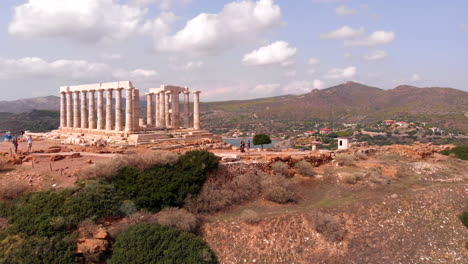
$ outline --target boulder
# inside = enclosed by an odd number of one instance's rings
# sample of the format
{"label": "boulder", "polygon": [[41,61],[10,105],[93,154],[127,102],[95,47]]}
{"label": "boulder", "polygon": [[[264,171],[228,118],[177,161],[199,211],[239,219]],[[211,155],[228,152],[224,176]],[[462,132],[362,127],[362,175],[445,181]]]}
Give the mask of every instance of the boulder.
{"label": "boulder", "polygon": [[51,155],[50,161],[54,162],[59,161],[64,159],[66,158],[62,155],[53,155],[52,157]]}

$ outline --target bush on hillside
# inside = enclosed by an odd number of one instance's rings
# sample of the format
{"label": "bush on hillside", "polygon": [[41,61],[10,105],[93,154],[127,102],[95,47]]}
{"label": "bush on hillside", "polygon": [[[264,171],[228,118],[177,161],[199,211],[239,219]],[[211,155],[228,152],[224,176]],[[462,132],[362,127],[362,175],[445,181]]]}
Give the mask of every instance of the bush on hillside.
{"label": "bush on hillside", "polygon": [[441,154],[446,155],[454,154],[457,158],[464,160],[468,160],[468,147],[458,146],[460,147],[456,147],[450,150],[445,150],[440,152]]}
{"label": "bush on hillside", "polygon": [[277,161],[271,165],[272,170],[277,174],[279,175],[283,175],[284,176],[289,168],[288,164],[287,164],[283,162]]}
{"label": "bush on hillside", "polygon": [[163,226],[173,227],[181,231],[192,232],[197,232],[200,222],[196,215],[189,212],[185,209],[171,208],[164,209],[156,215],[156,223],[157,223]]}
{"label": "bush on hillside", "polygon": [[9,263],[46,264],[73,264],[80,263],[75,253],[76,247],[74,242],[75,238],[74,236],[70,236],[62,237],[58,236],[54,237],[31,237],[23,238],[16,235],[0,238],[0,263]]}
{"label": "bush on hillside", "polygon": [[264,177],[262,184],[262,193],[265,199],[274,202],[282,204],[290,202],[294,202],[296,199],[296,195],[292,190],[287,180],[283,177],[277,175],[273,175],[275,176]]}
{"label": "bush on hillside", "polygon": [[191,151],[180,157],[178,161],[173,165],[156,165],[149,169],[143,171],[139,169],[131,167],[121,168],[112,181],[118,192],[127,200],[132,200],[139,209],[146,209],[155,212],[160,210],[165,207],[181,207],[189,194],[194,195],[198,194],[207,177],[207,173],[217,168],[219,160],[214,154],[206,151]]}
{"label": "bush on hillside", "polygon": [[316,174],[311,163],[308,162],[304,160],[301,160],[295,164],[294,168],[296,168],[301,175],[311,177],[316,175]]}
{"label": "bush on hillside", "polygon": [[314,225],[317,232],[322,234],[327,240],[334,242],[338,242],[343,240],[346,233],[346,231],[339,217],[328,214],[318,213],[318,214],[311,216]]}
{"label": "bush on hillside", "polygon": [[206,243],[200,238],[190,233],[181,231],[174,228],[157,225],[143,224],[138,224],[131,227],[121,233],[113,246],[113,254],[108,263],[111,264],[133,264],[180,263],[189,264],[214,263],[218,263],[217,258]]}
{"label": "bush on hillside", "polygon": [[245,222],[249,224],[257,224],[260,222],[260,218],[258,214],[258,213],[251,209],[246,209],[242,211],[241,215],[241,219]]}
{"label": "bush on hillside", "polygon": [[466,227],[468,228],[468,211],[464,211],[459,217],[462,222],[465,226]]}
{"label": "bush on hillside", "polygon": [[335,158],[335,161],[341,166],[355,166],[355,161],[354,156],[353,156],[346,154],[337,154]]}

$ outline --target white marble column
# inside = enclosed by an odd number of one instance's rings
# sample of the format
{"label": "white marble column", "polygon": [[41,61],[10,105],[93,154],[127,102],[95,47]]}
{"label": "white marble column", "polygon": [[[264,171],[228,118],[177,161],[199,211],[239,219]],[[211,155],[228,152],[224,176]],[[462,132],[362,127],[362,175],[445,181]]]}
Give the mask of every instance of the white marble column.
{"label": "white marble column", "polygon": [[127,90],[126,88],[126,115],[125,132],[127,132],[128,133],[133,131],[133,124],[134,120],[133,113],[134,108],[133,105],[134,100],[133,99],[133,93],[132,88],[128,88]]}
{"label": "white marble column", "polygon": [[106,92],[106,130],[109,131],[113,130],[113,89],[107,89]]}
{"label": "white marble column", "polygon": [[194,130],[200,130],[200,121],[199,104],[199,94],[202,92],[198,91],[194,91],[194,114],[193,112],[194,118]]}
{"label": "white marble column", "polygon": [[170,92],[166,92],[164,96],[165,100],[165,125],[167,129],[171,128],[171,122],[170,105]]}
{"label": "white marble column", "polygon": [[65,128],[67,125],[67,111],[66,98],[66,94],[63,90],[61,93],[60,91],[60,128]]}
{"label": "white marble column", "polygon": [[103,97],[104,90],[98,90],[97,93],[98,93],[97,104],[97,129],[99,130],[103,130],[105,129],[104,106],[104,95]]}
{"label": "white marble column", "polygon": [[134,90],[133,88],[133,109],[134,107],[133,114],[134,119],[133,124],[133,131],[139,131],[139,126],[140,110],[139,89],[135,88]]}
{"label": "white marble column", "polygon": [[158,92],[156,95],[155,93],[155,110],[154,114],[155,118],[155,127],[158,128],[160,127],[160,98],[159,100],[160,96]]}
{"label": "white marble column", "polygon": [[88,112],[89,120],[89,128],[92,129],[96,129],[96,114],[95,95],[95,90],[90,90],[89,93],[89,114]]}
{"label": "white marble column", "polygon": [[190,127],[190,107],[189,96],[190,92],[186,91],[185,93],[184,91],[184,128],[186,128],[186,129]]}
{"label": "white marble column", "polygon": [[73,128],[74,127],[73,122],[74,115],[73,114],[73,94],[72,92],[68,92],[66,93],[67,107],[67,125],[65,125],[69,128]]}
{"label": "white marble column", "polygon": [[153,126],[153,95],[152,93],[148,93],[147,96],[147,116],[146,125],[149,126]]}
{"label": "white marble column", "polygon": [[118,88],[114,90],[116,90],[116,94],[115,117],[115,130],[118,131],[123,131],[124,127],[123,126],[123,113],[122,96],[122,92],[123,88]]}
{"label": "white marble column", "polygon": [[172,95],[171,102],[172,115],[171,116],[172,129],[180,129],[180,125],[179,100],[179,92],[175,91],[174,91],[170,94]]}
{"label": "white marble column", "polygon": [[83,129],[87,129],[88,127],[88,108],[87,95],[87,91],[83,90],[82,92],[81,90],[81,128]]}
{"label": "white marble column", "polygon": [[73,124],[74,122],[74,128],[80,128],[81,123],[80,120],[80,93],[79,91],[75,91],[74,94],[74,109],[73,113],[74,115],[74,119]]}
{"label": "white marble column", "polygon": [[165,92],[163,91],[158,94],[159,102],[159,120],[160,124],[158,127],[162,129],[166,129],[165,112],[166,111],[165,106],[165,97],[166,99]]}

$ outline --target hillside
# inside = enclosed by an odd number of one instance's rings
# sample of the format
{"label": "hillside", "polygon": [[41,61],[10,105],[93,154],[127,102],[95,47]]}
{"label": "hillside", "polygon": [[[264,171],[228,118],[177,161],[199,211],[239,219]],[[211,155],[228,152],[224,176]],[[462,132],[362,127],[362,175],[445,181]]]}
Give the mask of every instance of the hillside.
{"label": "hillside", "polygon": [[416,120],[429,123],[453,130],[468,131],[468,118],[464,116],[468,109],[468,93],[463,91],[449,88],[420,88],[409,86],[400,86],[390,90],[385,90],[352,82],[347,83],[322,90],[314,90],[307,94],[296,96],[284,96],[271,98],[241,101],[217,102],[203,104],[203,108],[206,112],[203,118],[210,129],[222,127],[227,128],[237,127],[246,130],[264,130],[281,131],[298,127],[305,128],[313,122],[344,123],[363,123],[374,122],[385,119],[395,119]]}
{"label": "hillside", "polygon": [[49,96],[45,97],[41,97],[11,101],[0,101],[0,112],[21,113],[25,112],[29,112],[35,109],[44,110],[59,110],[60,104],[60,98],[56,96]]}
{"label": "hillside", "polygon": [[40,110],[32,110],[32,111],[24,113],[15,114],[11,113],[0,112],[0,131],[12,131],[14,134],[21,130],[26,130],[34,132],[46,132],[58,128],[60,115],[58,111]]}

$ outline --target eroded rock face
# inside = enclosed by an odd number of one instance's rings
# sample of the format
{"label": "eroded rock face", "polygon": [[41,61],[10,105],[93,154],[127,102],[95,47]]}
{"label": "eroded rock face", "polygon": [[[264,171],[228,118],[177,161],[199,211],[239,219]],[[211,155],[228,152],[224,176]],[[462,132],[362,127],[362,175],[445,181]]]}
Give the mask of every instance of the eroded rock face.
{"label": "eroded rock face", "polygon": [[77,250],[76,248],[76,253],[82,255],[85,259],[87,263],[100,263],[105,257],[107,253],[110,246],[109,237],[107,230],[100,226],[96,225],[88,226],[78,228],[79,237],[76,242]]}
{"label": "eroded rock face", "polygon": [[402,145],[392,145],[382,148],[383,151],[389,151],[397,153],[401,156],[410,158],[419,159],[424,159],[430,157],[435,153],[445,150],[449,150],[454,147],[450,145],[432,145],[432,143],[424,144],[417,142],[410,146]]}

